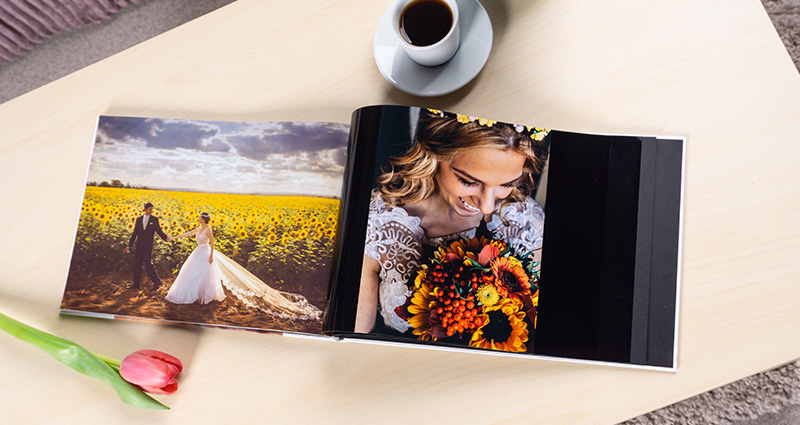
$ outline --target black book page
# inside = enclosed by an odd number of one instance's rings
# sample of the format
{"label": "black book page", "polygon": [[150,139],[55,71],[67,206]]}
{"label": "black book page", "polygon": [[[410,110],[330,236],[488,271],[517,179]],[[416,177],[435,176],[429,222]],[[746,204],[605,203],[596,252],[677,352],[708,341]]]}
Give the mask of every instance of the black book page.
{"label": "black book page", "polygon": [[548,176],[545,231],[543,246],[540,304],[536,352],[541,355],[674,368],[674,361],[678,279],[683,141],[640,137],[604,136],[552,131]]}

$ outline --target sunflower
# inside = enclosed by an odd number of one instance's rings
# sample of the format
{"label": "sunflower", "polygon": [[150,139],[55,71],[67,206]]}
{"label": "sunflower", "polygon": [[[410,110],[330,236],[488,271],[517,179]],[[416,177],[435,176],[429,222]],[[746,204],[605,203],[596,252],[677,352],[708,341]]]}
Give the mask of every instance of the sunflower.
{"label": "sunflower", "polygon": [[474,237],[468,240],[464,239],[456,240],[446,247],[437,250],[434,256],[437,261],[441,261],[449,255],[447,254],[455,254],[456,257],[460,259],[471,258],[469,259],[477,260],[477,255],[488,241],[489,240],[483,237],[477,238]]}
{"label": "sunflower", "polygon": [[414,289],[416,290],[420,288],[423,282],[425,282],[427,278],[428,269],[427,265],[423,264],[417,273],[417,276],[415,277],[414,284]]}
{"label": "sunflower", "polygon": [[485,284],[477,288],[476,299],[479,303],[485,307],[491,307],[495,305],[501,299],[495,286],[491,284]]}
{"label": "sunflower", "polygon": [[240,230],[238,234],[239,238],[242,239],[247,238],[247,232],[244,230]]}
{"label": "sunflower", "polygon": [[520,261],[513,257],[497,257],[491,263],[491,268],[492,272],[495,277],[495,283],[501,295],[516,298],[523,294],[530,293],[530,284],[529,279]]}
{"label": "sunflower", "polygon": [[278,239],[274,233],[270,233],[268,237],[267,238],[268,242],[273,243]]}
{"label": "sunflower", "polygon": [[528,331],[524,312],[520,310],[523,304],[511,299],[505,299],[494,306],[487,309],[485,313],[479,316],[482,320],[482,324],[472,336],[469,345],[475,347],[514,352],[523,352],[527,350],[525,344],[528,340]]}
{"label": "sunflower", "polygon": [[539,293],[538,288],[535,293],[533,295],[531,300],[532,300],[533,309],[534,318],[533,323],[534,329],[536,329],[538,325],[538,312],[537,314],[538,306]]}
{"label": "sunflower", "polygon": [[413,334],[418,336],[421,340],[429,340],[434,337],[428,332],[431,328],[431,321],[429,320],[433,309],[438,305],[437,297],[429,284],[424,283],[413,295],[407,308],[407,311],[410,316],[407,323],[413,328]]}

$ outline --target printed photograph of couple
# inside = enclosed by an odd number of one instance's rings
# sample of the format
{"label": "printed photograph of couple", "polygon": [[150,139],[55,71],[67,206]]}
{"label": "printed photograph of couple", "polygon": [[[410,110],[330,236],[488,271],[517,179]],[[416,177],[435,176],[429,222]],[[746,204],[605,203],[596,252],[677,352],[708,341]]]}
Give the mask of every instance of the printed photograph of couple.
{"label": "printed photograph of couple", "polygon": [[104,116],[99,118],[67,280],[61,307],[62,311],[282,331],[320,333],[331,270],[349,130],[347,124],[283,122],[249,123],[217,122]]}
{"label": "printed photograph of couple", "polygon": [[511,352],[533,352],[537,320],[540,270],[544,223],[544,184],[549,148],[548,130],[500,122],[431,109],[386,109],[381,111],[382,129],[377,139],[378,157],[370,203],[354,332],[397,340],[416,340],[441,345],[462,346]]}

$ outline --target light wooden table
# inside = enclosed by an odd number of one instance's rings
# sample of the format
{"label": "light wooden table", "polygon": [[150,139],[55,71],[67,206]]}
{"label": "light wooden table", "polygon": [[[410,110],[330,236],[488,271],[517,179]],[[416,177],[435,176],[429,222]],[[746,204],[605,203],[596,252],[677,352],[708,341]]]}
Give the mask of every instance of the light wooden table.
{"label": "light wooden table", "polygon": [[[164,398],[172,412],[145,411],[123,405],[108,387],[67,369],[30,346],[0,334],[0,415],[3,423],[375,423],[463,423],[612,424],[800,357],[800,78],[758,0],[664,1],[484,0],[495,27],[494,50],[485,69],[472,84],[451,95],[428,100],[398,92],[382,79],[372,59],[373,30],[389,1],[241,0],[0,106],[0,200],[0,310],[23,321],[77,341],[100,353],[120,357],[135,349],[153,347],[175,354],[188,364],[177,394]],[[688,139],[678,373],[668,373],[423,350],[303,340],[231,330],[189,328],[58,316],[58,312],[96,117],[105,114],[225,120],[311,120],[347,122],[354,107],[377,103],[413,104],[565,130],[608,133],[687,135]]]}

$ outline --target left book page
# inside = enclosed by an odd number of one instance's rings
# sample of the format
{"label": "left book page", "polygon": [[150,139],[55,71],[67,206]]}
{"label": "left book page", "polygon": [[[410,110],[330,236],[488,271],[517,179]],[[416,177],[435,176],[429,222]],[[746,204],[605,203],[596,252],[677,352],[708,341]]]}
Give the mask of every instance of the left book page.
{"label": "left book page", "polygon": [[344,177],[349,128],[347,124],[311,122],[221,122],[106,116],[100,116],[96,128],[82,205],[79,214],[71,260],[61,307],[61,313],[118,318],[132,318],[273,331],[321,334],[335,245],[341,192]]}

